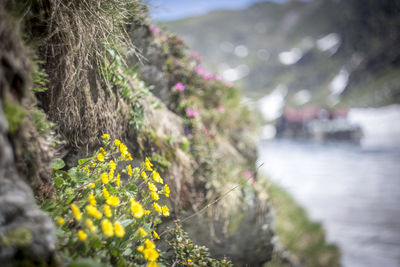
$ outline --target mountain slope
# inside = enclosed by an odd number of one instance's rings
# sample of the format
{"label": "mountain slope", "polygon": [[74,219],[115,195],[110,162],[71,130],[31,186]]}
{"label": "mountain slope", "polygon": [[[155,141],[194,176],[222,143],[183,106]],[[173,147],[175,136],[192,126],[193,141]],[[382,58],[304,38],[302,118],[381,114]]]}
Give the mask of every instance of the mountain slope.
{"label": "mountain slope", "polygon": [[291,1],[284,4],[265,2],[255,4],[247,9],[236,11],[217,11],[201,16],[166,23],[168,29],[181,35],[193,50],[198,51],[200,55],[204,56],[207,67],[222,74],[225,79],[239,82],[244,85],[247,95],[258,98],[278,87],[288,91],[287,102],[291,105],[301,105],[307,102],[331,106],[341,103],[356,106],[396,103],[400,102],[399,71],[400,51],[398,47],[400,36],[398,29],[400,25],[400,5],[398,1],[355,1],[315,0],[307,2]]}

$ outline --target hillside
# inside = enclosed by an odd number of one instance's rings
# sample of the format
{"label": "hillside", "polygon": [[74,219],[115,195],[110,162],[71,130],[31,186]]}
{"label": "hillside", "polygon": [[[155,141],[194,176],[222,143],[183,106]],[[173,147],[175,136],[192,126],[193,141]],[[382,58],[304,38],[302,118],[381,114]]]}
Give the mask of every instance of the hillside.
{"label": "hillside", "polygon": [[399,25],[400,5],[398,1],[355,1],[314,0],[305,2],[295,1],[288,1],[282,4],[270,2],[257,3],[245,10],[216,11],[206,15],[164,23],[168,29],[181,35],[191,48],[202,56],[207,67],[219,72],[222,76],[243,86],[247,96],[259,98],[274,90],[287,93],[286,104],[298,106],[311,103],[324,106],[340,105],[361,106],[371,105],[376,106],[400,102],[399,72],[400,52],[398,48],[400,41]]}

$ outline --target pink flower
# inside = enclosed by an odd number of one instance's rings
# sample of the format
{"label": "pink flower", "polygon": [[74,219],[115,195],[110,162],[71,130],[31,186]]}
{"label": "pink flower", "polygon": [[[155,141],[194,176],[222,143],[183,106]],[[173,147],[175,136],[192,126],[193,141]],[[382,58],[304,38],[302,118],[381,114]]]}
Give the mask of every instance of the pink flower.
{"label": "pink flower", "polygon": [[219,75],[215,75],[215,80],[220,81],[222,80],[222,77]]}
{"label": "pink flower", "polygon": [[176,84],[175,85],[176,90],[181,92],[185,90],[185,86],[181,83],[179,82]]}
{"label": "pink flower", "polygon": [[194,117],[198,115],[199,115],[199,111],[197,109],[193,109],[190,108],[186,109],[186,113],[188,117]]}
{"label": "pink flower", "polygon": [[189,54],[198,61],[201,61],[201,56],[197,53],[199,52],[193,51]]}
{"label": "pink flower", "polygon": [[204,68],[201,66],[199,65],[194,67],[194,71],[199,74],[202,74],[204,72]]}
{"label": "pink flower", "polygon": [[222,111],[224,111],[224,106],[220,105],[217,107],[217,110]]}
{"label": "pink flower", "polygon": [[151,25],[150,28],[152,32],[154,35],[159,33],[159,30],[157,26],[153,25]]}
{"label": "pink flower", "polygon": [[206,71],[203,75],[204,78],[208,80],[213,78],[215,76],[211,73],[207,72]]}
{"label": "pink flower", "polygon": [[246,179],[249,179],[253,177],[253,176],[252,172],[246,169],[243,171],[243,174]]}

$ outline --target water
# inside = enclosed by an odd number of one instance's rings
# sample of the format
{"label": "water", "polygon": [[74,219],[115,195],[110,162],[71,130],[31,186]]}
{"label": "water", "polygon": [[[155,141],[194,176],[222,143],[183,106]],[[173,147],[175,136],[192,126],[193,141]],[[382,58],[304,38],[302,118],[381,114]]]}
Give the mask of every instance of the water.
{"label": "water", "polygon": [[[299,142],[286,140],[264,141],[259,142],[259,161],[264,163],[261,171],[270,175],[271,179],[289,191],[298,202],[304,207],[313,220],[322,222],[327,232],[328,241],[335,243],[340,246],[342,253],[342,264],[347,267],[370,266],[400,266],[400,135],[395,135],[400,125],[400,107],[390,109],[396,116],[388,116],[389,120],[383,123],[385,115],[381,118],[377,135],[370,126],[361,147],[345,143],[319,144],[308,142]],[[365,129],[383,110],[356,110],[357,116]],[[386,134],[382,130],[386,126]]]}

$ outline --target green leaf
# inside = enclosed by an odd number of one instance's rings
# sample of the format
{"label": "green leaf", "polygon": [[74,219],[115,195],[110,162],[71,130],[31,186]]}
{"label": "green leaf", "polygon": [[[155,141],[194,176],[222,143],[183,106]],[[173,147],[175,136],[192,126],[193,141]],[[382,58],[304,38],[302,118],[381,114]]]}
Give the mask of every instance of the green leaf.
{"label": "green leaf", "polygon": [[59,189],[63,184],[64,180],[59,176],[58,176],[54,179],[54,183],[57,189]]}
{"label": "green leaf", "polygon": [[61,159],[57,158],[59,159],[55,159],[52,163],[53,170],[57,170],[61,169],[65,166],[65,162]]}
{"label": "green leaf", "polygon": [[78,164],[81,165],[83,165],[84,164],[90,160],[92,159],[90,158],[86,158],[78,160]]}

